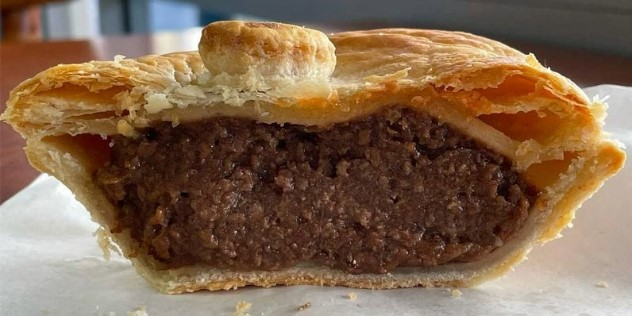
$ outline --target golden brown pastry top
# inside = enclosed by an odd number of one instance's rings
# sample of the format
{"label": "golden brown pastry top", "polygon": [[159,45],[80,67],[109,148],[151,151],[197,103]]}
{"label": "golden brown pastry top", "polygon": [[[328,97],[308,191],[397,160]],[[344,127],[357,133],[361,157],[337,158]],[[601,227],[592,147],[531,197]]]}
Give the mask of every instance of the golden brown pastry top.
{"label": "golden brown pastry top", "polygon": [[[273,23],[233,22],[215,22],[204,29],[200,47],[201,58],[199,52],[177,53],[160,56],[151,55],[135,59],[118,59],[114,61],[96,61],[80,64],[61,65],[51,68],[24,82],[13,91],[9,100],[10,110],[4,117],[9,120],[35,99],[47,99],[70,96],[63,93],[80,91],[94,98],[102,106],[81,110],[83,114],[110,110],[135,112],[130,118],[147,116],[142,109],[147,98],[154,94],[167,95],[172,107],[184,108],[195,103],[243,105],[249,101],[258,101],[283,106],[306,107],[314,104],[314,97],[308,81],[297,91],[286,91],[288,95],[272,94],[265,90],[247,89],[262,84],[243,81],[236,87],[231,80],[222,81],[220,77],[246,73],[252,70],[259,75],[247,79],[265,81],[273,77],[281,76],[298,81],[308,78],[327,79],[334,93],[324,96],[325,108],[332,108],[338,104],[393,90],[434,88],[455,91],[497,87],[509,77],[518,76],[534,84],[535,88],[528,92],[548,91],[551,97],[572,101],[576,104],[586,106],[590,103],[579,89],[567,79],[541,66],[532,55],[525,55],[500,43],[467,33],[428,30],[388,29],[339,33],[330,36],[331,42],[320,32],[299,27]],[[38,115],[23,113],[33,121],[39,121]],[[68,110],[83,107],[74,103]],[[139,102],[126,102],[129,97]],[[496,112],[493,108],[481,112]],[[67,109],[64,105],[56,107],[62,110]],[[203,58],[210,70],[204,67]],[[333,75],[329,75],[335,65]]]}
{"label": "golden brown pastry top", "polygon": [[103,135],[120,134],[134,137],[136,129],[161,121],[181,122],[219,115],[249,117],[265,123],[291,123],[307,125],[326,125],[355,118],[396,103],[421,109],[453,125],[513,160],[522,170],[538,161],[563,158],[564,152],[583,150],[592,144],[607,141],[600,128],[604,115],[604,105],[598,100],[591,102],[580,89],[566,78],[540,65],[533,55],[525,55],[501,43],[466,33],[430,30],[388,29],[339,33],[327,37],[320,32],[300,27],[274,23],[234,22],[217,22],[209,25],[204,29],[199,52],[192,52],[55,66],[20,84],[11,94],[7,111],[1,116],[26,137],[39,138],[53,135],[90,133]]}
{"label": "golden brown pastry top", "polygon": [[199,46],[199,53],[205,66],[209,72],[210,77],[207,85],[227,85],[243,91],[264,91],[270,94],[274,89],[276,94],[286,97],[294,92],[299,97],[312,93],[316,97],[327,97],[331,91],[328,82],[336,64],[335,48],[326,35],[321,32],[297,26],[270,22],[262,23],[226,21],[211,24],[203,30]]}

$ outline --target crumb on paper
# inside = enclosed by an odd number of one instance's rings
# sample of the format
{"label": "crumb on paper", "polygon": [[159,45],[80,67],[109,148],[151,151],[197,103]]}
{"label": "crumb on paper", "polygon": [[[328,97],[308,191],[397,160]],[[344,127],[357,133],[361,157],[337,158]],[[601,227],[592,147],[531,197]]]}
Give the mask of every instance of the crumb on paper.
{"label": "crumb on paper", "polygon": [[599,281],[596,285],[596,287],[603,288],[608,288],[608,283],[604,281]]}
{"label": "crumb on paper", "polygon": [[349,292],[347,296],[350,301],[355,301],[357,298],[357,294],[354,292]]}
{"label": "crumb on paper", "polygon": [[297,309],[297,311],[302,311],[306,309],[311,307],[311,303],[309,302],[304,303],[306,304],[300,305]]}
{"label": "crumb on paper", "polygon": [[[111,257],[111,250],[115,250],[117,249],[113,248],[113,243],[110,236],[107,233],[105,229],[104,229],[101,225],[97,230],[93,232],[93,236],[96,236],[98,245],[102,251],[105,261],[109,261]],[[98,311],[99,307],[97,304],[97,309]]]}
{"label": "crumb on paper", "polygon": [[127,312],[127,316],[148,316],[148,314],[146,310],[146,306],[141,306],[132,311]]}
{"label": "crumb on paper", "polygon": [[251,310],[252,304],[246,301],[240,301],[236,304],[235,311],[235,316],[248,316],[251,314],[247,313]]}
{"label": "crumb on paper", "polygon": [[450,295],[455,298],[461,297],[462,296],[462,292],[458,289],[451,289],[450,291]]}

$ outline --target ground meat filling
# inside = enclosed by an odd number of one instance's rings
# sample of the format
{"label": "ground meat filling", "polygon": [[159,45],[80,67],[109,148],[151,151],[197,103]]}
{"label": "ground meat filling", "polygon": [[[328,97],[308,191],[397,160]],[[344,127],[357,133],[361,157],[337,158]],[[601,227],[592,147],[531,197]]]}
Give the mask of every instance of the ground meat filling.
{"label": "ground meat filling", "polygon": [[472,140],[423,113],[397,107],[393,107],[365,118],[320,129],[294,125],[264,124],[245,119],[217,118],[173,127],[168,122],[146,130],[144,136],[134,139],[114,136],[111,163],[96,173],[97,182],[121,209],[114,232],[130,228],[132,236],[156,259],[171,267],[201,263],[237,270],[275,270],[293,266],[299,262],[311,262],[354,273],[385,273],[399,266],[433,266],[451,262],[474,261],[501,246],[525,223],[534,195],[504,157],[485,149]]}

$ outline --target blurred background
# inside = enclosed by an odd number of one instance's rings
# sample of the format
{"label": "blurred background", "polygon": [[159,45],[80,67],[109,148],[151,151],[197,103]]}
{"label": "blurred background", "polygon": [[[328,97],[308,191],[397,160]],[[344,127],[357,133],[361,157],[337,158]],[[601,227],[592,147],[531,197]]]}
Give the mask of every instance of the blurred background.
{"label": "blurred background", "polygon": [[182,30],[204,25],[217,20],[233,19],[272,20],[318,27],[327,31],[396,26],[431,28],[468,31],[502,40],[531,42],[555,45],[623,56],[632,57],[632,0],[423,0],[419,1],[403,0],[346,0],[294,1],[290,0],[268,1],[221,0],[206,1],[198,0],[72,0],[63,1],[39,0],[2,0],[2,41],[78,39],[107,35],[135,34]]}

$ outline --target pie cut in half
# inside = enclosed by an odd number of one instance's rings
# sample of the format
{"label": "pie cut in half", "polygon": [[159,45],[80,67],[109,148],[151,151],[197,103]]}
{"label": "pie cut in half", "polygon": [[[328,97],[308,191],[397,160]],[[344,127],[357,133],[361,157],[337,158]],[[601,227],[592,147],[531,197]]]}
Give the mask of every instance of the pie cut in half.
{"label": "pie cut in half", "polygon": [[102,249],[116,249],[132,261],[137,272],[163,293],[232,289],[249,285],[264,286],[307,284],[379,289],[419,286],[471,286],[502,274],[521,261],[532,247],[554,238],[572,221],[575,209],[623,166],[625,155],[602,129],[606,106],[599,100],[591,100],[571,81],[539,64],[534,55],[525,55],[501,43],[467,33],[411,29],[383,29],[326,35],[316,30],[286,24],[228,21],[209,24],[203,31],[198,51],[62,65],[45,70],[12,90],[3,118],[27,139],[26,153],[33,167],[54,176],[70,188],[100,226],[98,236]]}

